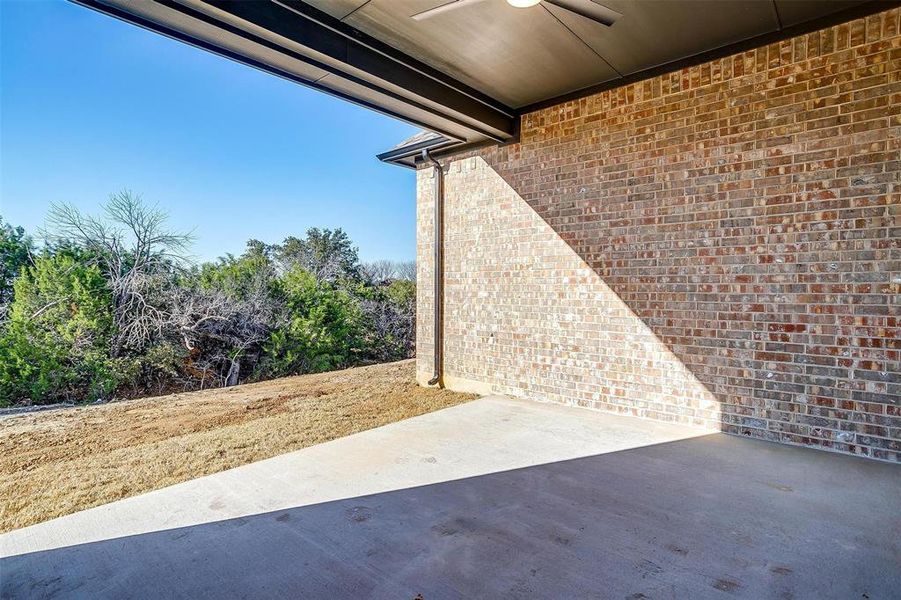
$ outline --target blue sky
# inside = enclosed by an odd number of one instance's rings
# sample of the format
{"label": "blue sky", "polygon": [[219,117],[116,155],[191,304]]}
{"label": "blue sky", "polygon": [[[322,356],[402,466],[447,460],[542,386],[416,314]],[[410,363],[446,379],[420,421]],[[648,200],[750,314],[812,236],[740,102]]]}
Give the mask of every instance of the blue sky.
{"label": "blue sky", "polygon": [[193,229],[197,239],[193,252],[201,259],[212,259],[227,252],[240,253],[249,237],[274,242],[312,227],[343,227],[359,247],[362,259],[412,259],[415,254],[415,183],[412,171],[379,163],[374,157],[417,130],[407,124],[129,25],[62,0],[28,1],[0,0],[0,212],[6,221],[33,231],[42,224],[49,203],[66,201],[92,211],[111,193],[127,187],[167,210],[176,228]]}

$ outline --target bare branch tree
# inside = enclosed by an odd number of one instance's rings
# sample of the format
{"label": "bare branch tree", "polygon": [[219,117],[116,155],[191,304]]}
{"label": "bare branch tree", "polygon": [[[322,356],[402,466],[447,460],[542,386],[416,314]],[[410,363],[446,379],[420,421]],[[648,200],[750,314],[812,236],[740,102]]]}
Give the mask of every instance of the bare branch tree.
{"label": "bare branch tree", "polygon": [[376,360],[385,361],[413,356],[415,341],[415,315],[412,303],[406,306],[401,306],[386,300],[365,300],[360,305],[367,320],[368,328],[367,334],[374,341],[369,346],[374,349]]}
{"label": "bare branch tree", "polygon": [[139,196],[127,190],[111,196],[104,207],[104,217],[97,217],[85,214],[69,204],[53,204],[47,218],[48,225],[44,232],[48,240],[74,244],[101,268],[108,282],[113,297],[113,310],[116,334],[112,342],[111,356],[116,358],[125,348],[138,350],[144,348],[154,336],[160,334],[162,326],[168,319],[164,309],[166,288],[171,274],[184,260],[193,238],[190,234],[170,231],[166,227],[168,215],[156,207],[145,204]]}
{"label": "bare branch tree", "polygon": [[417,267],[415,261],[404,261],[397,263],[396,274],[398,279],[406,280],[415,282],[417,277]]}
{"label": "bare branch tree", "polygon": [[387,260],[377,260],[361,264],[360,270],[363,280],[369,284],[377,286],[386,284],[397,279],[415,281],[416,277],[416,265],[414,261],[406,261],[398,262]]}
{"label": "bare branch tree", "polygon": [[361,273],[364,281],[370,285],[380,285],[388,283],[396,277],[396,263],[389,260],[377,260],[361,264]]}
{"label": "bare branch tree", "polygon": [[239,299],[228,295],[221,290],[197,288],[177,288],[172,303],[169,324],[172,330],[177,332],[192,361],[192,368],[199,371],[202,388],[208,376],[218,385],[230,386],[237,384],[241,375],[241,364],[245,353],[260,346],[268,338],[276,312],[275,304],[265,290],[264,286],[260,286],[249,295]]}

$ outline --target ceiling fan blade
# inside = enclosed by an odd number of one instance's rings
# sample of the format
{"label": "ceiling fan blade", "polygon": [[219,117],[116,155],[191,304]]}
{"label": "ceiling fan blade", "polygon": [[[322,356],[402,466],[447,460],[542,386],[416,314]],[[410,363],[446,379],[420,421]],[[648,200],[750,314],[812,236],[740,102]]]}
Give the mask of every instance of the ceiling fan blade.
{"label": "ceiling fan blade", "polygon": [[437,6],[412,15],[411,18],[418,21],[422,20],[468,5],[483,1],[484,0],[451,0]]}
{"label": "ceiling fan blade", "polygon": [[542,0],[543,2],[568,11],[606,26],[610,26],[623,14],[589,0]]}

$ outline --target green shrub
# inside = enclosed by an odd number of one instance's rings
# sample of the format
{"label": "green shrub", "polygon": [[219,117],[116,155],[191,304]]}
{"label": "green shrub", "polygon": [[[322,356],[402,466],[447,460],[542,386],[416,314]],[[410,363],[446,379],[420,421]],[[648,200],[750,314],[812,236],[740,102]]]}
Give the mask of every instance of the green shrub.
{"label": "green shrub", "polygon": [[318,372],[350,366],[358,354],[362,321],[362,315],[358,302],[350,293],[324,281],[318,281],[311,273],[296,267],[284,275],[280,282],[280,293],[285,304],[285,324],[273,331],[265,348],[265,357],[263,371],[268,377],[295,373]]}
{"label": "green shrub", "polygon": [[13,293],[13,283],[23,268],[29,264],[29,255],[33,248],[33,244],[30,237],[26,236],[23,227],[14,227],[4,222],[0,216],[0,318],[4,317],[7,310],[12,301]]}
{"label": "green shrub", "polygon": [[165,215],[128,192],[113,196],[100,217],[87,215],[70,206],[56,205],[47,219],[54,224],[49,241],[38,250],[21,228],[13,228],[0,220],[0,406],[15,403],[85,402],[117,395],[134,396],[281,376],[290,374],[316,372],[413,356],[415,289],[409,270],[389,261],[377,261],[364,268],[351,241],[342,230],[310,229],[303,238],[290,237],[277,246],[250,239],[243,254],[192,266],[180,260],[190,237],[163,228]]}
{"label": "green shrub", "polygon": [[36,403],[90,400],[107,397],[127,376],[128,366],[108,358],[113,331],[113,320],[110,294],[103,276],[96,267],[85,265],[66,253],[37,259],[33,267],[25,268],[14,284],[14,297],[0,347],[0,404],[27,400]]}
{"label": "green shrub", "polygon": [[391,282],[385,289],[385,294],[397,307],[412,310],[415,308],[416,294],[416,284],[414,281],[399,279]]}
{"label": "green shrub", "polygon": [[412,356],[414,351],[415,325],[415,283],[408,280],[395,280],[387,285],[365,288],[359,295],[363,299],[362,304],[364,316],[363,336],[365,357],[367,361],[383,362],[403,359]]}
{"label": "green shrub", "polygon": [[196,282],[201,288],[209,290],[219,290],[234,299],[245,299],[257,293],[261,289],[271,288],[272,283],[276,277],[273,265],[268,257],[261,253],[248,253],[236,258],[230,255],[224,258],[220,258],[217,263],[206,263],[202,265],[196,278]]}

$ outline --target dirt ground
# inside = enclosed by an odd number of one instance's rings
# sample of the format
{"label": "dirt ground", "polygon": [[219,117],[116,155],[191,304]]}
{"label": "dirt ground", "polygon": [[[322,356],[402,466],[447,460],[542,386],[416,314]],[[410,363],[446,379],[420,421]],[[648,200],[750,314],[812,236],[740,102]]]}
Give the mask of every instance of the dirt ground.
{"label": "dirt ground", "polygon": [[293,377],[229,388],[177,394],[114,403],[0,417],[0,531],[7,531],[113,501],[468,401],[474,396],[417,386],[413,360],[326,373]]}

